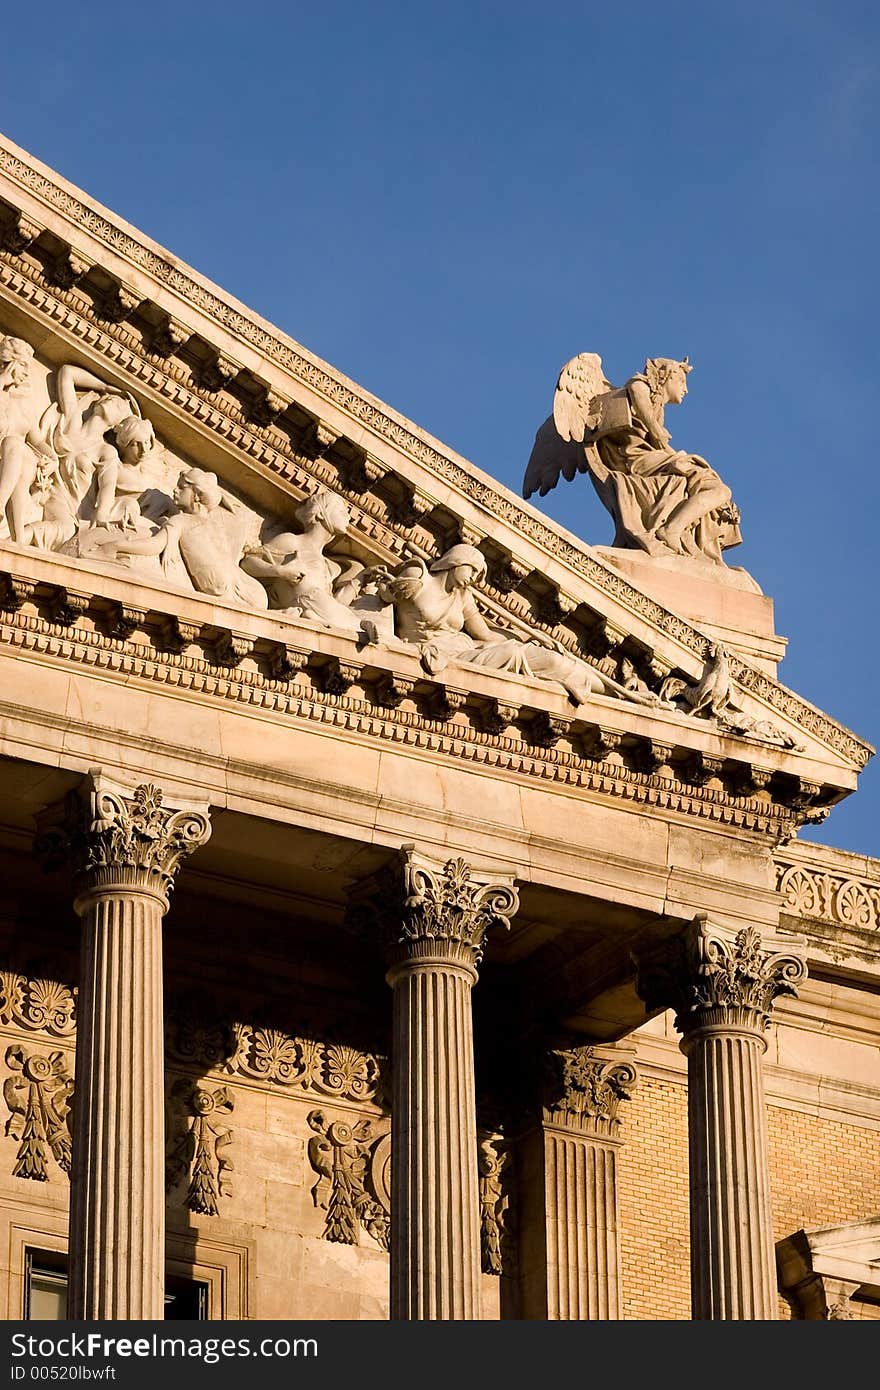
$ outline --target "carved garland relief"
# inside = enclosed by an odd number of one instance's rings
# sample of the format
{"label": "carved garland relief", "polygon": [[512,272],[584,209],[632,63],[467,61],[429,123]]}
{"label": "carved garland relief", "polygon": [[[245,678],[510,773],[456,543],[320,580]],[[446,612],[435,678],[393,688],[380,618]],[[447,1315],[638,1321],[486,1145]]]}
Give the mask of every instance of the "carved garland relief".
{"label": "carved garland relief", "polygon": [[184,1179],[187,1183],[184,1204],[192,1212],[212,1216],[219,1215],[219,1199],[233,1192],[227,1175],[235,1168],[229,1152],[234,1135],[227,1122],[234,1108],[234,1099],[227,1087],[214,1088],[183,1078],[173,1083],[169,1096],[168,1153],[166,1167],[166,1184],[169,1192]]}
{"label": "carved garland relief", "polygon": [[31,1051],[15,1043],[6,1049],[5,1060],[10,1074],[4,1082],[3,1095],[9,1114],[4,1133],[19,1143],[12,1176],[44,1182],[49,1180],[49,1154],[63,1172],[69,1176],[72,1150],[70,1115],[73,1081],[68,1073],[66,1056],[60,1049],[47,1053]]}
{"label": "carved garland relief", "polygon": [[[370,1120],[330,1120],[321,1109],[309,1112],[307,1120],[314,1133],[308,1144],[309,1162],[317,1178],[311,1189],[314,1206],[325,1213],[323,1238],[334,1243],[359,1245],[361,1230],[367,1232],[384,1251],[390,1248],[390,1133],[376,1135]],[[481,1265],[483,1272],[494,1275],[511,1272],[512,1258],[509,1224],[510,1192],[506,1177],[510,1158],[502,1135],[481,1130],[478,1135],[478,1158]]]}
{"label": "carved garland relief", "polygon": [[[169,1008],[166,1043],[168,1061],[271,1084],[289,1092],[386,1109],[386,1059],[342,1043],[295,1035],[277,1027],[227,1022],[194,1003]],[[168,1106],[166,1180],[169,1190],[180,1187],[187,1209],[208,1216],[219,1215],[223,1197],[231,1194],[234,1095],[227,1086],[180,1076],[171,1085]],[[15,1042],[6,1049],[5,1060],[8,1072],[2,1089],[8,1115],[4,1133],[18,1144],[12,1175],[44,1182],[48,1178],[50,1157],[68,1175],[70,1167],[70,1118],[73,1099],[72,1054],[58,1050],[30,1050]],[[71,1043],[76,1035],[76,991],[54,978],[0,970],[0,1024],[46,1033]],[[382,1202],[387,1194],[387,1142],[372,1142],[372,1200]],[[333,1129],[334,1142],[343,1131]]]}
{"label": "carved garland relief", "polygon": [[330,1120],[322,1110],[312,1110],[306,1118],[314,1133],[308,1144],[309,1161],[318,1178],[312,1188],[313,1204],[326,1213],[323,1235],[328,1241],[352,1245],[358,1244],[360,1227],[368,1232],[385,1252],[390,1246],[390,1185],[389,1172],[390,1136],[386,1134],[376,1137],[370,1120],[362,1119],[350,1124],[342,1119]]}
{"label": "carved garland relief", "polygon": [[507,1143],[501,1133],[490,1131],[478,1131],[478,1182],[480,1209],[480,1243],[482,1272],[493,1275],[511,1274],[514,1262],[513,1235],[511,1225],[511,1157]]}

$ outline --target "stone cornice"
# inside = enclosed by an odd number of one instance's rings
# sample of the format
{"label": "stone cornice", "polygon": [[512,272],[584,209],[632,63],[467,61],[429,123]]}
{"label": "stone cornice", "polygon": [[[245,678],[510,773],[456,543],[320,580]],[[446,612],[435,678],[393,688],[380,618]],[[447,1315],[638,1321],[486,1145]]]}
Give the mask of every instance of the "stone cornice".
{"label": "stone cornice", "polygon": [[[0,143],[0,171],[15,185],[69,221],[117,257],[123,257],[156,279],[157,285],[188,302],[259,355],[331,403],[362,428],[368,429],[447,484],[556,558],[574,574],[660,632],[676,641],[691,657],[702,661],[709,645],[704,634],[657,604],[599,561],[527,505],[424,434],[262,320],[250,314],[154,245],[146,244],[104,210],[57,182],[50,172],[10,145]],[[797,723],[857,768],[864,765],[874,750],[851,732],[761,672],[738,659],[731,658],[731,673],[740,688],[763,702],[769,708]],[[221,414],[215,406],[203,407],[197,413],[203,421]],[[112,342],[122,326],[107,322],[102,329]],[[175,320],[176,338],[182,342],[183,327]],[[179,394],[180,383],[173,383],[172,396]],[[106,354],[118,359],[118,351]]]}
{"label": "stone cornice", "polygon": [[[166,613],[129,609],[119,617],[111,601],[106,611],[85,591],[24,581],[0,599],[0,647],[41,661],[62,662],[85,671],[107,671],[177,691],[332,727],[356,737],[384,740],[421,754],[446,756],[478,766],[654,807],[661,813],[694,816],[780,840],[792,835],[804,812],[791,804],[798,799],[797,780],[781,774],[779,784],[757,792],[742,791],[741,746],[730,741],[730,787],[722,779],[692,780],[689,758],[645,770],[636,741],[623,760],[616,724],[629,716],[621,702],[596,699],[596,713],[564,718],[555,709],[556,696],[519,677],[503,681],[504,704],[488,693],[500,684],[479,671],[455,670],[454,680],[468,682],[461,699],[446,700],[447,686],[421,676],[411,653],[382,654],[388,669],[374,667],[377,656],[368,650],[359,653],[353,640],[251,616],[240,631],[218,625],[219,608],[196,599],[165,599]],[[649,720],[647,741],[686,746],[710,733],[679,716]],[[558,737],[546,740],[536,728],[536,714],[559,721]]]}

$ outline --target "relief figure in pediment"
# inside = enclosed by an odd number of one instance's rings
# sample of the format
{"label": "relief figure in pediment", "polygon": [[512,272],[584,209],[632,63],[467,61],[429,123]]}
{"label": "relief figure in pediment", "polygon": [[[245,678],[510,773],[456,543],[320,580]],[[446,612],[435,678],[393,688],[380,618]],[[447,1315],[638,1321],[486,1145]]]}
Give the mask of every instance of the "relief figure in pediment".
{"label": "relief figure in pediment", "polygon": [[154,521],[171,509],[171,498],[163,490],[170,469],[164,451],[156,440],[152,425],[143,419],[135,399],[84,369],[67,363],[58,370],[56,381],[57,402],[50,405],[40,418],[39,437],[56,462],[53,474],[31,498],[39,513],[28,528],[28,539],[36,546],[81,556],[95,550],[102,539],[116,530],[146,534]]}
{"label": "relief figure in pediment", "polygon": [[672,447],[664,419],[665,406],[683,402],[692,365],[685,359],[650,358],[643,369],[617,389],[606,380],[598,354],[584,352],[567,363],[559,375],[551,417],[539,428],[524,478],[523,495],[527,498],[537,491],[542,498],[562,477],[570,481],[579,473],[588,472],[599,496],[617,523],[613,546],[642,550],[653,556],[682,556],[723,564],[723,551],[740,543],[739,513],[728,487],[704,458]]}
{"label": "relief figure in pediment", "polygon": [[174,466],[157,440],[152,424],[138,415],[129,414],[113,430],[116,458],[106,466],[114,469],[113,498],[100,522],[97,515],[90,519],[88,500],[77,509],[87,515],[74,517],[75,534],[69,535],[70,495],[60,491],[46,500],[43,521],[33,527],[35,543],[47,543],[67,554],[85,557],[99,549],[103,541],[118,538],[119,530],[128,535],[150,535],[157,523],[174,510],[172,499]]}
{"label": "relief figure in pediment", "polygon": [[378,585],[379,594],[394,605],[396,634],[404,642],[419,645],[426,670],[435,675],[451,660],[560,683],[578,705],[594,694],[613,696],[656,708],[666,702],[649,690],[628,689],[546,639],[524,639],[507,631],[493,630],[479,610],[472,590],[486,575],[486,559],[476,547],[459,543],[430,565],[421,560],[408,561],[383,576]]}
{"label": "relief figure in pediment", "polygon": [[221,489],[215,474],[198,468],[190,468],[181,473],[172,498],[176,511],[163,518],[151,535],[127,537],[123,533],[102,539],[93,552],[102,558],[150,557],[159,559],[163,576],[178,587],[191,588],[202,594],[243,603],[250,607],[265,610],[268,605],[266,592],[259,582],[241,569],[239,562],[249,539],[248,533],[253,525],[253,517]]}
{"label": "relief figure in pediment", "polygon": [[247,547],[241,563],[244,570],[265,585],[270,609],[276,613],[306,618],[326,626],[358,633],[363,632],[376,641],[379,627],[392,636],[391,609],[379,599],[363,591],[364,583],[373,573],[353,558],[325,554],[326,549],[347,532],[352,521],[345,499],[329,491],[323,491],[303,501],[294,514],[302,529],[300,533],[281,532],[262,544]]}
{"label": "relief figure in pediment", "polygon": [[29,343],[11,335],[0,336],[0,528],[5,521],[12,541],[27,543],[32,512],[31,491],[36,486],[43,486],[54,472],[57,462],[54,453],[32,423],[31,366],[35,352]]}
{"label": "relief figure in pediment", "polygon": [[59,461],[54,480],[42,499],[42,517],[32,526],[32,542],[44,548],[60,549],[72,540],[83,526],[109,524],[116,501],[116,485],[120,461],[118,452],[110,436],[128,417],[141,414],[132,397],[113,387],[83,368],[68,364],[59,368],[56,379],[57,401],[45,410],[40,420],[39,434]]}
{"label": "relief figure in pediment", "polygon": [[109,523],[120,526],[124,531],[144,531],[172,510],[168,476],[174,467],[156,438],[152,424],[138,415],[130,415],[117,426],[114,433],[119,460],[116,474],[115,497],[108,519]]}

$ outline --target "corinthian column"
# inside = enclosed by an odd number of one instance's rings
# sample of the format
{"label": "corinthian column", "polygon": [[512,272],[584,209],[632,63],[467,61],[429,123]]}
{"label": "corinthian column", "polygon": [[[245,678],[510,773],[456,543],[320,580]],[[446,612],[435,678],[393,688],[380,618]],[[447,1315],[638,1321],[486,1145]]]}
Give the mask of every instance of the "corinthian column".
{"label": "corinthian column", "polygon": [[523,1137],[522,1158],[521,1302],[523,1318],[543,1320],[615,1320],[620,1318],[620,1266],[617,1179],[617,1154],[621,1141],[619,1110],[621,1101],[629,1099],[637,1077],[631,1058],[612,1048],[584,1047],[551,1051],[546,1058],[541,1123]]}
{"label": "corinthian column", "polygon": [[351,907],[361,926],[371,922],[382,933],[388,966],[387,978],[393,992],[391,1212],[391,1319],[396,1320],[466,1320],[479,1318],[480,1226],[471,997],[486,933],[492,925],[508,926],[519,900],[511,882],[486,881],[459,858],[437,865],[405,845],[393,870],[358,894]]}
{"label": "corinthian column", "polygon": [[650,1010],[672,1007],[688,1064],[688,1106],[692,1315],[695,1320],[765,1320],[777,1317],[776,1282],[762,1061],[774,1001],[781,995],[793,995],[806,975],[802,937],[764,937],[753,927],[735,933],[712,925],[700,914],[682,936],[638,959],[637,989]]}
{"label": "corinthian column", "polygon": [[177,869],[184,858],[209,838],[206,810],[167,808],[160,790],[151,784],[124,791],[93,770],[44,827],[38,846],[51,862],[64,858],[73,869],[76,911],[81,920],[81,957],[76,1050],[76,1099],[71,1178],[68,1317],[75,1319],[118,1320],[162,1319],[164,1315],[164,1054],[162,974],[162,922]]}

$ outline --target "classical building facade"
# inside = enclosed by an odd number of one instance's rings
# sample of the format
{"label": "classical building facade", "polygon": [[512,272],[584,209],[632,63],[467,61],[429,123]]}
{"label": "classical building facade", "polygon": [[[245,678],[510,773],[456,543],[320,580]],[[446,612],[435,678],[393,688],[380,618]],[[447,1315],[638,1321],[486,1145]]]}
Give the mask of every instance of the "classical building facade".
{"label": "classical building facade", "polygon": [[656,1319],[872,1318],[880,1315],[880,863],[796,838],[854,788],[872,747],[780,684],[771,599],[727,559],[741,521],[731,492],[705,460],[672,450],[662,412],[683,400],[690,363],[653,358],[621,388],[606,381],[595,353],[566,364],[528,466],[526,495],[588,473],[617,524],[613,546],[598,550],[566,532],[8,142],[0,142],[0,978],[4,1121],[0,1142],[1,1289],[7,1318]]}

